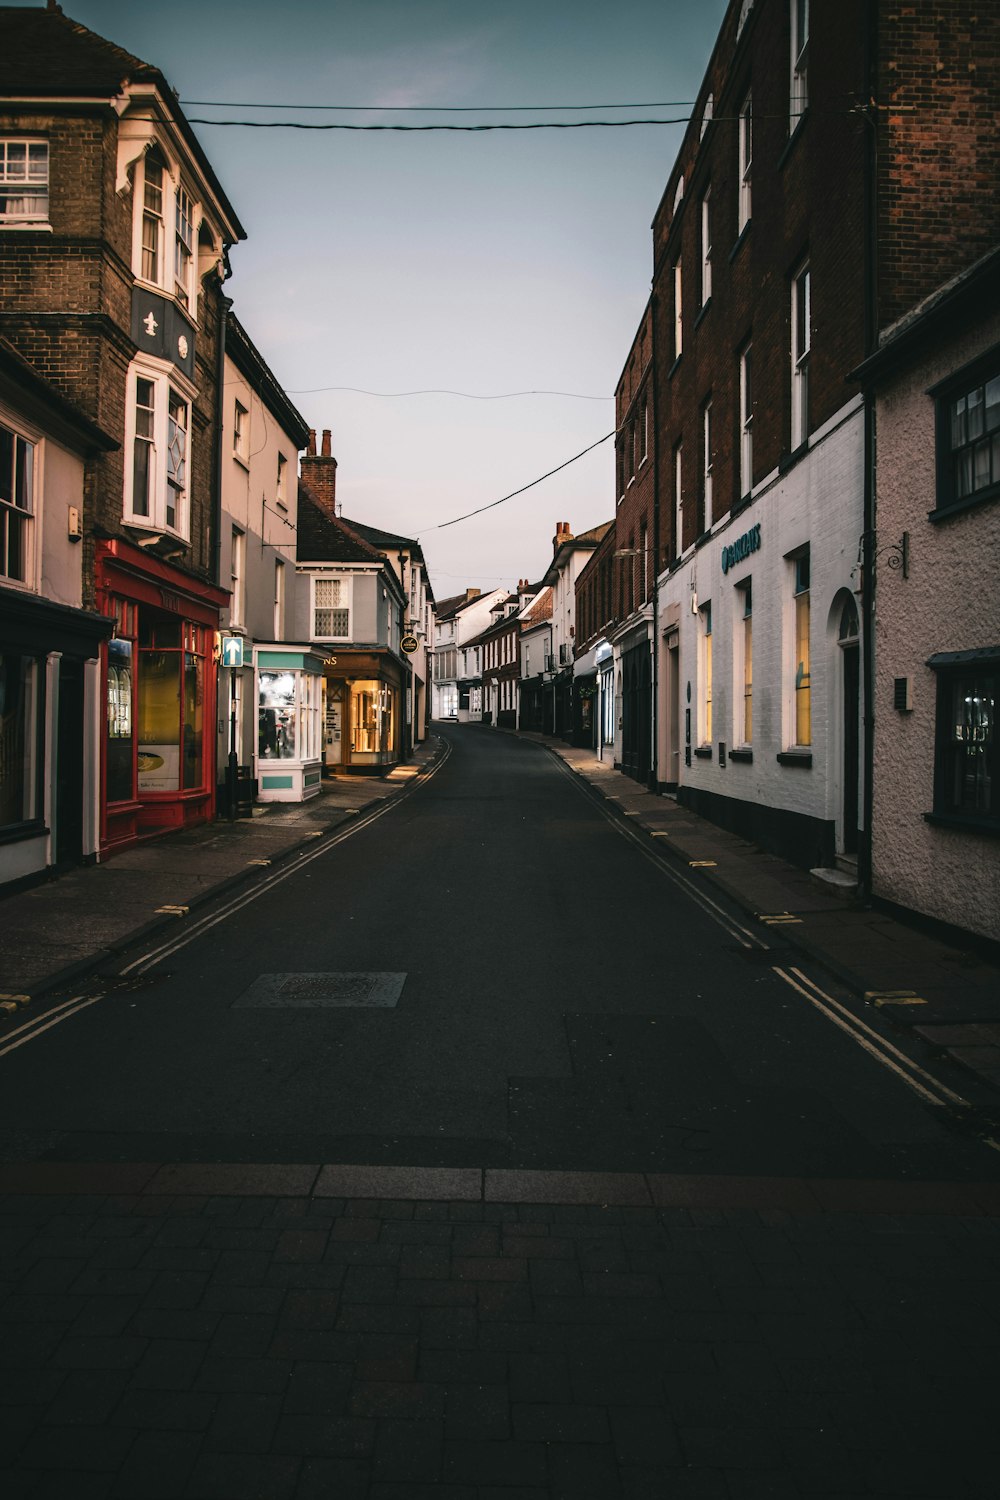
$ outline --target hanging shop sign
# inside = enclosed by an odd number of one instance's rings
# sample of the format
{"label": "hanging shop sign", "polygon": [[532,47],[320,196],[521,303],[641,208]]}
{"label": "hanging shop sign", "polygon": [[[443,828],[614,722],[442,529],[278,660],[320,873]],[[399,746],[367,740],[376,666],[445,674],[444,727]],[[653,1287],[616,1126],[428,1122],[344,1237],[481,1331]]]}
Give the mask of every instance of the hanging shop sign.
{"label": "hanging shop sign", "polygon": [[418,650],[419,644],[417,637],[411,634],[402,637],[400,644],[402,651],[408,654],[412,654]]}
{"label": "hanging shop sign", "polygon": [[761,548],[761,524],[757,523],[732,544],[722,548],[722,569],[724,576],[733,567]]}

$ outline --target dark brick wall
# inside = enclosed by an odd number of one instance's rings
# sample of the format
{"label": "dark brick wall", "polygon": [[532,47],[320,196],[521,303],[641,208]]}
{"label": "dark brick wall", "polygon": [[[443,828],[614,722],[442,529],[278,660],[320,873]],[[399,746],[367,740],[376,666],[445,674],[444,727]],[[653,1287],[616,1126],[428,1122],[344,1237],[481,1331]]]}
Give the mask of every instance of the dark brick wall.
{"label": "dark brick wall", "polygon": [[577,577],[575,588],[575,612],[576,624],[575,653],[580,655],[587,651],[606,631],[616,617],[615,568],[616,530],[611,526]]}
{"label": "dark brick wall", "polygon": [[654,564],[654,411],[652,371],[652,309],[646,307],[616,391],[616,472],[618,488],[614,531],[616,551],[634,553],[646,549],[644,555],[619,556],[614,560],[612,609],[614,618],[625,619],[649,597],[656,571]]}
{"label": "dark brick wall", "polygon": [[[755,481],[780,464],[791,448],[790,285],[795,268],[808,257],[812,282],[810,426],[813,430],[842,406],[852,392],[844,377],[864,354],[864,133],[869,127],[856,109],[864,97],[863,0],[814,0],[811,25],[808,111],[789,135],[790,20],[787,0],[757,0],[737,44],[738,3],[730,7],[699,95],[699,102],[654,221],[654,319],[657,389],[658,485],[664,555],[674,556],[672,454],[677,440],[683,440],[684,548],[695,541],[699,528],[701,410],[707,398],[712,400],[713,509],[716,519],[739,500],[739,350],[750,340],[753,348]],[[752,212],[742,237],[738,229],[738,114],[748,91],[753,99]],[[712,214],[712,293],[707,305],[700,307],[700,204],[710,186]],[[683,353],[675,365],[673,355],[673,265],[679,253],[683,270]],[[701,137],[703,105],[712,92],[713,121]],[[686,183],[682,204],[672,211],[679,175]]]}
{"label": "dark brick wall", "polygon": [[879,326],[890,325],[939,286],[1000,243],[1000,127],[1000,9],[994,0],[975,6],[962,0],[907,0],[906,4],[883,4],[879,9],[878,47],[879,51],[879,201],[878,228],[880,244]]}

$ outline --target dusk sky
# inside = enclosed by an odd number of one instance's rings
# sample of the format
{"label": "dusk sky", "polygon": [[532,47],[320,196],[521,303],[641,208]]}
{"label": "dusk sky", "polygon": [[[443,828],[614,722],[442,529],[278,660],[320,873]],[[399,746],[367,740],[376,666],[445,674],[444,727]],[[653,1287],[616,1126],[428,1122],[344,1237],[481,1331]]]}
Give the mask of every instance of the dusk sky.
{"label": "dusk sky", "polygon": [[[650,289],[651,220],[684,130],[679,126],[464,134],[267,130],[195,126],[249,237],[234,250],[228,291],[240,320],[311,426],[331,429],[345,516],[421,538],[437,597],[539,577],[549,560],[556,521],[578,532],[611,518],[614,506],[612,441],[519,498],[456,527],[432,528],[520,488],[609,433],[614,427],[613,391]],[[65,14],[162,69],[192,118],[415,124],[685,116],[697,90],[725,9],[724,0],[491,0],[211,0],[174,0],[168,8],[130,0],[63,0]],[[263,105],[476,106],[477,114],[345,113],[247,107],[247,100]],[[484,397],[531,390],[570,393],[477,400],[455,395],[368,396],[333,386],[388,393],[445,389]],[[560,112],[486,113],[485,106],[603,106]]]}

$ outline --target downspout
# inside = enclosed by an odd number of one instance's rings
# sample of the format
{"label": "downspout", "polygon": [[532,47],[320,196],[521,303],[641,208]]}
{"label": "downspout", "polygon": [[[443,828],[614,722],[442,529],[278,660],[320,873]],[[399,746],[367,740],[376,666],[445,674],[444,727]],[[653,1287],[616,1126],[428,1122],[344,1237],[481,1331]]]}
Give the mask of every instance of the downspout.
{"label": "downspout", "polygon": [[[216,377],[215,414],[216,429],[213,462],[213,488],[211,512],[210,578],[221,587],[220,573],[222,518],[223,433],[225,409],[225,355],[228,312],[234,303],[222,293],[222,286],[231,273],[227,246],[223,252],[224,271],[219,284],[219,324]],[[230,822],[236,817],[239,754],[235,745],[235,702],[226,718],[231,719],[230,746],[226,769],[226,789]],[[216,670],[216,716],[222,684],[223,671],[220,660]],[[235,694],[235,668],[231,673],[230,693]],[[218,767],[216,763],[213,786],[218,786]],[[216,758],[218,754],[218,741],[216,737]]]}
{"label": "downspout", "polygon": [[[876,547],[876,419],[874,394],[863,391],[864,431],[864,465],[862,587],[862,649],[863,745],[862,751],[863,807],[858,864],[858,900],[868,906],[872,896],[872,826],[874,803],[875,632]],[[867,0],[864,63],[864,96],[868,129],[865,144],[864,179],[864,350],[866,359],[875,351],[878,334],[877,112],[870,107],[876,98],[877,26],[878,8],[876,0]]]}
{"label": "downspout", "polygon": [[658,481],[658,435],[656,392],[657,381],[655,291],[650,297],[650,359],[651,373],[649,381],[652,412],[652,436],[653,540],[652,646],[653,652],[652,696],[652,748],[650,789],[657,794],[659,790],[658,752],[659,738],[659,659],[661,646],[659,630],[659,611],[658,607],[660,558],[659,529],[660,511]]}

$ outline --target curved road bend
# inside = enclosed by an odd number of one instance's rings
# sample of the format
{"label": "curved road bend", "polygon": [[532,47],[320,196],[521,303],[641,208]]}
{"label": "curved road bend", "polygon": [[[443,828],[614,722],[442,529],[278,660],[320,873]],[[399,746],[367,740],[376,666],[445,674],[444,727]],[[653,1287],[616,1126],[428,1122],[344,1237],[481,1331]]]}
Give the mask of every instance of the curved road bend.
{"label": "curved road bend", "polygon": [[[543,748],[477,726],[440,726],[451,754],[431,780],[371,824],[217,922],[128,984],[1,1059],[0,1133],[24,1155],[83,1160],[345,1161],[391,1164],[841,1177],[983,1178],[996,1173],[996,1153],[957,1134],[921,1099],[784,983],[603,816],[598,806]],[[406,975],[395,1005],[391,977]]]}

